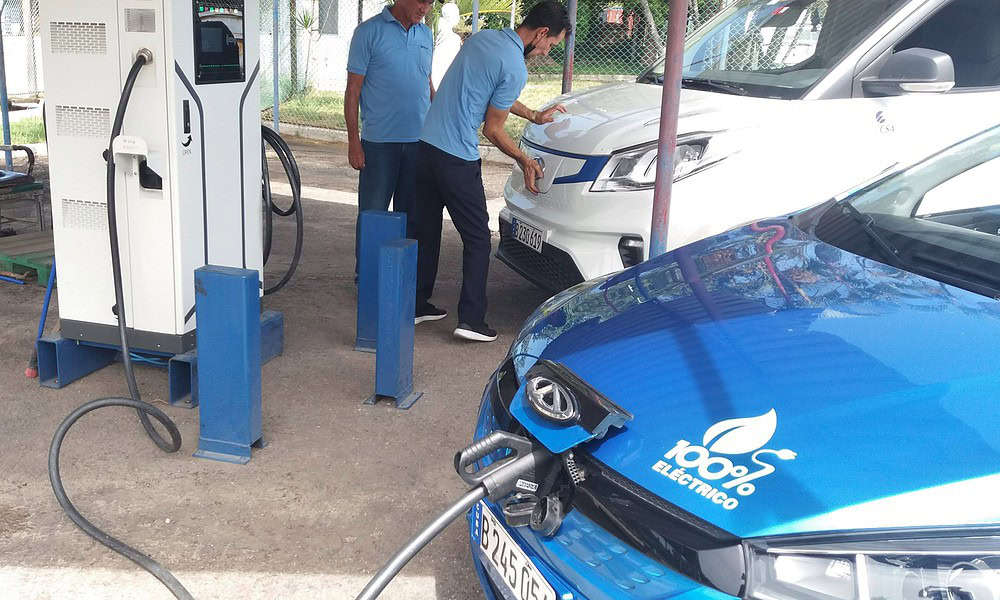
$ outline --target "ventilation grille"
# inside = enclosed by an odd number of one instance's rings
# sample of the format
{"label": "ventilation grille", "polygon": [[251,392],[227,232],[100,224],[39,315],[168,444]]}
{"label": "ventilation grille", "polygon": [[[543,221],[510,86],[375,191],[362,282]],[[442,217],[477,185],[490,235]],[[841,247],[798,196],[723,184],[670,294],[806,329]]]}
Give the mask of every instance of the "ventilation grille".
{"label": "ventilation grille", "polygon": [[107,205],[100,202],[63,198],[62,203],[62,224],[64,228],[82,230],[107,231]]}
{"label": "ventilation grille", "polygon": [[51,51],[56,54],[83,54],[98,55],[107,54],[107,39],[106,24],[98,22],[58,22],[50,22]]}
{"label": "ventilation grille", "polygon": [[105,138],[110,135],[110,110],[106,108],[85,107],[77,106],[57,105],[55,109],[56,115],[56,131],[57,135],[80,137],[96,137]]}
{"label": "ventilation grille", "polygon": [[125,8],[126,32],[151,33],[156,33],[156,14],[154,9]]}

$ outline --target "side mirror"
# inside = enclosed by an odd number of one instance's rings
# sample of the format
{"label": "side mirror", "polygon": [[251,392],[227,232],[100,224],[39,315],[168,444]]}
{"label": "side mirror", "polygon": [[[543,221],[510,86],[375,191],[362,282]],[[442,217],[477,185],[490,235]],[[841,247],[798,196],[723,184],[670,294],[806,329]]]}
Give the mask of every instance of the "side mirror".
{"label": "side mirror", "polygon": [[951,90],[955,85],[954,65],[951,57],[947,53],[921,48],[910,48],[891,55],[880,70],[877,78],[866,78],[861,81],[864,92],[869,96],[896,96],[912,93],[942,93]]}

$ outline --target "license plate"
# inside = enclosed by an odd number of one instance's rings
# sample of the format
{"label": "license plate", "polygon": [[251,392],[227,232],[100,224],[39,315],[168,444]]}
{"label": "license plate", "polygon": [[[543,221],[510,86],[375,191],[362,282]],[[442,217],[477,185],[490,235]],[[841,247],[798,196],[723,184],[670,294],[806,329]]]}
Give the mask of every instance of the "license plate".
{"label": "license plate", "polygon": [[505,587],[504,596],[516,600],[556,600],[556,595],[552,587],[541,575],[537,568],[506,531],[499,520],[485,504],[481,503],[476,508],[477,521],[475,527],[478,533],[478,549],[483,562],[487,565],[491,578],[496,585]]}
{"label": "license plate", "polygon": [[541,253],[544,236],[543,230],[528,224],[515,218],[512,221],[512,232],[515,239],[525,245],[537,252]]}

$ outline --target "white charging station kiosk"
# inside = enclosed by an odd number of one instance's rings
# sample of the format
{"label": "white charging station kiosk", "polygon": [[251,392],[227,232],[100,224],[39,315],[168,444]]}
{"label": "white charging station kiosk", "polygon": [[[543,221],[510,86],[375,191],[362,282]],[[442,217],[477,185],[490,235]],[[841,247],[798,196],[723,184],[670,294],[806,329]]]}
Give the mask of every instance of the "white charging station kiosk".
{"label": "white charging station kiosk", "polygon": [[150,49],[154,60],[138,76],[120,136],[115,143],[117,217],[130,343],[134,348],[179,354],[194,347],[194,269],[207,264],[262,270],[261,135],[259,92],[259,46],[258,3],[254,0],[46,0],[40,4],[52,210],[62,337],[95,343],[119,345],[107,224],[105,152],[124,82],[139,49]]}

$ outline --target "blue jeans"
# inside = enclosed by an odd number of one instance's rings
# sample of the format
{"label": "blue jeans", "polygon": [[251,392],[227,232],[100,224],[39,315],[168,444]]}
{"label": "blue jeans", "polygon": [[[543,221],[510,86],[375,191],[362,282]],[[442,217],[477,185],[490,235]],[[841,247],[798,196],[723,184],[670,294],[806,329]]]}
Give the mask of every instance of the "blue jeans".
{"label": "blue jeans", "polygon": [[[359,180],[358,205],[359,213],[366,210],[388,210],[390,199],[393,199],[393,212],[407,212],[407,237],[413,237],[414,225],[414,213],[413,209],[415,193],[417,142],[405,143],[389,142],[381,143],[362,140],[362,146],[365,156],[365,167],[360,171]],[[356,252],[355,275],[358,271],[358,265],[360,230],[360,220],[356,224]]]}

